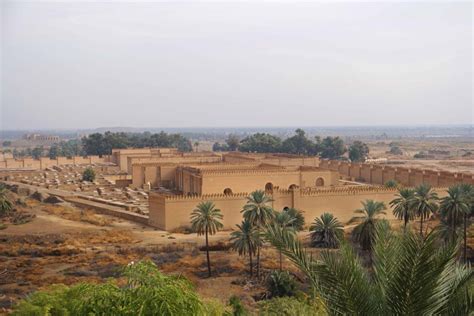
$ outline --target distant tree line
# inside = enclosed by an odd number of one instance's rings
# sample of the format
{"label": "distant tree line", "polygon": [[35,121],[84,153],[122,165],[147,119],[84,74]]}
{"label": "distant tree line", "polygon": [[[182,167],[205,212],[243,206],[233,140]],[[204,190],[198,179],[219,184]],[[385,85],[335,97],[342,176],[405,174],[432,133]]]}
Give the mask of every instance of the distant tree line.
{"label": "distant tree line", "polygon": [[312,139],[307,137],[305,131],[301,129],[297,129],[294,135],[283,140],[279,137],[265,133],[257,133],[246,137],[239,141],[235,135],[230,135],[224,144],[216,143],[212,146],[214,151],[233,151],[237,150],[243,152],[268,153],[284,153],[300,155],[318,155],[323,158],[334,159],[341,159],[347,151],[350,161],[364,161],[369,152],[369,148],[365,143],[358,141],[353,142],[350,146],[346,146],[340,137],[329,137],[322,138],[317,136]]}
{"label": "distant tree line", "polygon": [[84,152],[88,155],[111,155],[112,149],[129,148],[164,147],[174,147],[181,151],[186,152],[192,151],[192,145],[189,139],[179,134],[168,134],[164,132],[156,133],[153,134],[148,132],[140,133],[125,133],[121,132],[117,133],[109,132],[105,132],[104,134],[98,133],[91,134],[81,139]]}
{"label": "distant tree line", "polygon": [[[317,155],[323,158],[332,159],[343,159],[347,157],[352,161],[358,162],[364,161],[369,152],[368,145],[358,140],[347,146],[340,137],[333,137],[329,136],[324,138],[317,136],[309,139],[303,129],[297,129],[294,135],[283,140],[279,137],[268,133],[257,133],[241,139],[235,134],[230,134],[224,143],[214,143],[212,151],[233,151],[263,153],[284,153],[300,155]],[[110,155],[113,148],[173,147],[184,152],[189,152],[193,149],[191,141],[187,138],[180,134],[170,134],[163,132],[153,134],[149,132],[136,133],[112,132],[108,131],[104,133],[93,133],[79,140],[64,141],[52,145],[49,149],[42,146],[20,150],[14,149],[12,154],[17,158],[31,156],[37,159],[41,157],[48,157],[55,160],[58,156],[69,157],[91,155]]]}

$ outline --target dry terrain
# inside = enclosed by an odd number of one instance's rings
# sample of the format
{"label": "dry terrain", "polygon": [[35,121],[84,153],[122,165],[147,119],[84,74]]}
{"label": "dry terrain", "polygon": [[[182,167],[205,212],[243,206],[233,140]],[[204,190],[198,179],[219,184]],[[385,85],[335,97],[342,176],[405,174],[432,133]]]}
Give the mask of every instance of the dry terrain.
{"label": "dry terrain", "polygon": [[[93,282],[103,282],[108,278],[118,276],[122,267],[130,262],[149,259],[156,263],[161,270],[167,273],[183,274],[195,284],[198,291],[204,298],[216,298],[226,303],[231,295],[238,295],[247,306],[251,307],[255,305],[254,296],[258,298],[264,294],[264,288],[249,281],[244,272],[247,268],[247,260],[228,248],[229,232],[220,232],[210,238],[211,245],[218,245],[219,250],[211,252],[214,277],[207,278],[205,252],[200,250],[204,242],[204,238],[191,234],[170,233],[108,216],[99,215],[87,210],[82,210],[67,204],[55,205],[43,203],[27,198],[23,206],[16,205],[17,212],[27,213],[35,216],[29,223],[14,225],[5,220],[6,228],[0,231],[0,260],[1,264],[0,279],[0,309],[7,310],[19,299],[33,291],[57,283],[71,284],[84,281]],[[262,257],[265,270],[279,267],[273,249],[265,249]],[[18,196],[12,195],[12,199],[16,200]]]}
{"label": "dry terrain", "polygon": [[[381,141],[368,141],[370,152],[370,157],[385,158],[389,159],[386,164],[415,168],[454,172],[462,172],[474,174],[474,142],[472,138],[455,138],[451,139],[447,138],[435,139],[430,138],[418,139],[393,139]],[[400,148],[402,154],[398,155],[390,153],[390,149],[394,146]],[[423,158],[415,158],[414,156],[420,153],[427,155]]]}

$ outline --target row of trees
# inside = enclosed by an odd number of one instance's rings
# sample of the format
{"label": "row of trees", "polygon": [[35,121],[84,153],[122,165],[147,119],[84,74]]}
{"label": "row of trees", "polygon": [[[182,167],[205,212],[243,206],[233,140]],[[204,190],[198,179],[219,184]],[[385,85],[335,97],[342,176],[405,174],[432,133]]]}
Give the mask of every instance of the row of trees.
{"label": "row of trees", "polygon": [[[355,141],[349,146],[345,145],[343,140],[338,137],[329,137],[321,138],[317,136],[313,139],[308,138],[304,130],[298,128],[294,135],[284,140],[276,136],[265,133],[256,133],[241,140],[235,135],[229,135],[224,144],[216,143],[212,146],[214,151],[233,151],[267,153],[285,153],[303,155],[319,155],[323,158],[334,159],[341,159],[346,152],[351,161],[363,161],[369,153],[368,145],[360,141]],[[189,139],[179,134],[169,134],[162,132],[153,134],[148,132],[140,133],[126,133],[120,132],[116,133],[108,131],[104,133],[93,133],[79,140],[64,141],[52,145],[49,149],[42,146],[20,150],[14,149],[13,153],[15,157],[31,156],[37,159],[48,155],[52,160],[59,156],[109,155],[114,148],[172,147],[177,148],[181,151],[190,152],[193,148]],[[199,147],[199,142],[195,142],[194,146]]]}
{"label": "row of trees", "polygon": [[463,239],[463,255],[464,261],[467,261],[467,230],[470,223],[470,219],[474,213],[474,187],[469,184],[462,184],[451,186],[447,191],[447,195],[440,199],[429,185],[423,184],[414,189],[406,188],[400,188],[396,198],[389,203],[394,209],[394,215],[398,218],[404,220],[404,228],[412,220],[419,217],[420,221],[419,233],[423,237],[423,221],[427,219],[433,214],[440,219],[440,225],[441,233],[444,239],[451,242],[455,242],[460,235],[460,231],[462,231]]}
{"label": "row of trees", "polygon": [[[425,314],[462,315],[470,313],[473,300],[471,291],[473,272],[470,268],[457,262],[458,248],[459,243],[456,234],[446,239],[445,230],[452,232],[464,229],[464,237],[474,208],[474,188],[470,185],[459,185],[449,188],[447,196],[440,200],[431,187],[422,185],[412,190],[401,188],[397,197],[390,202],[395,216],[405,222],[401,232],[393,231],[388,222],[379,216],[385,214],[386,206],[382,201],[365,200],[348,224],[357,223],[353,231],[353,238],[369,256],[369,267],[365,267],[356,252],[344,238],[344,227],[331,213],[324,213],[310,225],[310,238],[312,246],[327,248],[342,248],[338,251],[324,251],[318,261],[314,260],[298,239],[297,232],[303,229],[304,219],[300,211],[292,210],[274,211],[270,205],[273,199],[262,191],[256,191],[250,194],[242,211],[243,221],[231,235],[232,247],[241,255],[248,255],[250,276],[253,277],[253,257],[256,256],[257,279],[260,275],[260,250],[266,241],[270,243],[279,251],[280,270],[282,270],[282,255],[285,255],[305,273],[317,296],[323,300],[329,313],[344,314],[379,315],[384,313],[401,315],[418,313]],[[211,273],[209,254],[208,235],[213,234],[222,227],[222,213],[208,200],[199,204],[192,214],[191,222],[196,232],[206,236],[207,261],[209,277]],[[427,220],[434,213],[441,218],[441,225],[430,232],[423,232],[423,220]],[[415,233],[409,228],[409,221],[420,218],[420,233]],[[466,239],[464,239],[464,260],[466,261]]]}
{"label": "row of trees", "polygon": [[104,133],[94,133],[82,138],[81,140],[70,140],[57,143],[48,148],[43,146],[37,146],[33,148],[27,148],[20,150],[15,148],[12,152],[14,157],[19,158],[31,156],[36,159],[43,157],[48,157],[51,159],[55,159],[60,156],[70,157],[74,156],[97,155],[110,155],[113,148],[121,148],[168,147],[173,147],[177,148],[181,151],[187,152],[192,151],[192,146],[190,140],[179,134],[168,134],[163,132],[152,134],[148,132],[140,133],[114,133],[109,131]]}
{"label": "row of trees", "polygon": [[348,151],[349,158],[353,161],[363,161],[369,152],[368,146],[362,142],[358,141],[353,142],[348,148],[340,137],[326,137],[322,139],[318,136],[313,139],[307,137],[305,131],[301,129],[297,129],[294,135],[284,140],[276,136],[265,133],[256,133],[241,140],[235,135],[230,135],[227,139],[225,144],[216,143],[212,146],[214,151],[233,151],[238,150],[242,152],[275,153],[285,153],[303,155],[320,155],[322,158],[339,159]]}
{"label": "row of trees", "polygon": [[187,138],[179,134],[168,134],[164,132],[156,133],[152,134],[148,132],[140,133],[115,133],[107,131],[103,134],[99,133],[90,134],[82,139],[83,149],[87,155],[107,155],[111,154],[112,149],[119,148],[126,148],[130,147],[134,148],[155,147],[174,147],[184,152],[188,152],[192,151],[192,144]]}

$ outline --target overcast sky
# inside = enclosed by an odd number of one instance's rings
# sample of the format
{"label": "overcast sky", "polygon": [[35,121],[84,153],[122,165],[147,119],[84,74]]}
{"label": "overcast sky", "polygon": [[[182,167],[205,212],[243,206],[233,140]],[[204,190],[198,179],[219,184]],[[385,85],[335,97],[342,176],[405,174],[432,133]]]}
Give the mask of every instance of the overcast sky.
{"label": "overcast sky", "polygon": [[298,126],[432,124],[473,124],[472,3],[311,3],[198,3],[34,2],[2,1],[2,60],[0,129],[67,128],[89,128],[109,126],[158,127]]}

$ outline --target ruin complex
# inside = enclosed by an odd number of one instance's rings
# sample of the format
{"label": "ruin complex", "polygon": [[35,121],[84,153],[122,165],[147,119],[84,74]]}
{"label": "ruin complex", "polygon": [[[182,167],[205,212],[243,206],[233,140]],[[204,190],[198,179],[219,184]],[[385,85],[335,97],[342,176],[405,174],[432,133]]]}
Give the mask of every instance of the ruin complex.
{"label": "ruin complex", "polygon": [[[189,215],[200,201],[212,200],[224,215],[223,224],[229,230],[242,221],[241,211],[250,192],[264,189],[272,198],[273,209],[295,208],[303,211],[308,223],[324,212],[331,212],[344,223],[353,216],[353,211],[361,207],[361,201],[372,199],[388,203],[397,194],[397,189],[383,186],[387,181],[394,180],[404,186],[413,187],[423,183],[431,184],[442,197],[447,187],[459,183],[474,183],[474,174],[454,173],[386,166],[382,164],[356,163],[341,161],[322,160],[318,158],[284,154],[262,154],[231,152],[224,153],[204,152],[183,153],[174,148],[144,148],[140,149],[114,149],[110,156],[73,157],[44,158],[37,160],[31,158],[17,159],[0,155],[0,176],[11,185],[17,183],[72,193],[71,197],[63,196],[80,205],[93,205],[96,210],[134,220],[168,231],[184,226],[189,226]],[[94,166],[99,173],[99,178],[93,183],[82,183],[79,172],[88,165]],[[390,209],[386,216],[392,217]]]}

